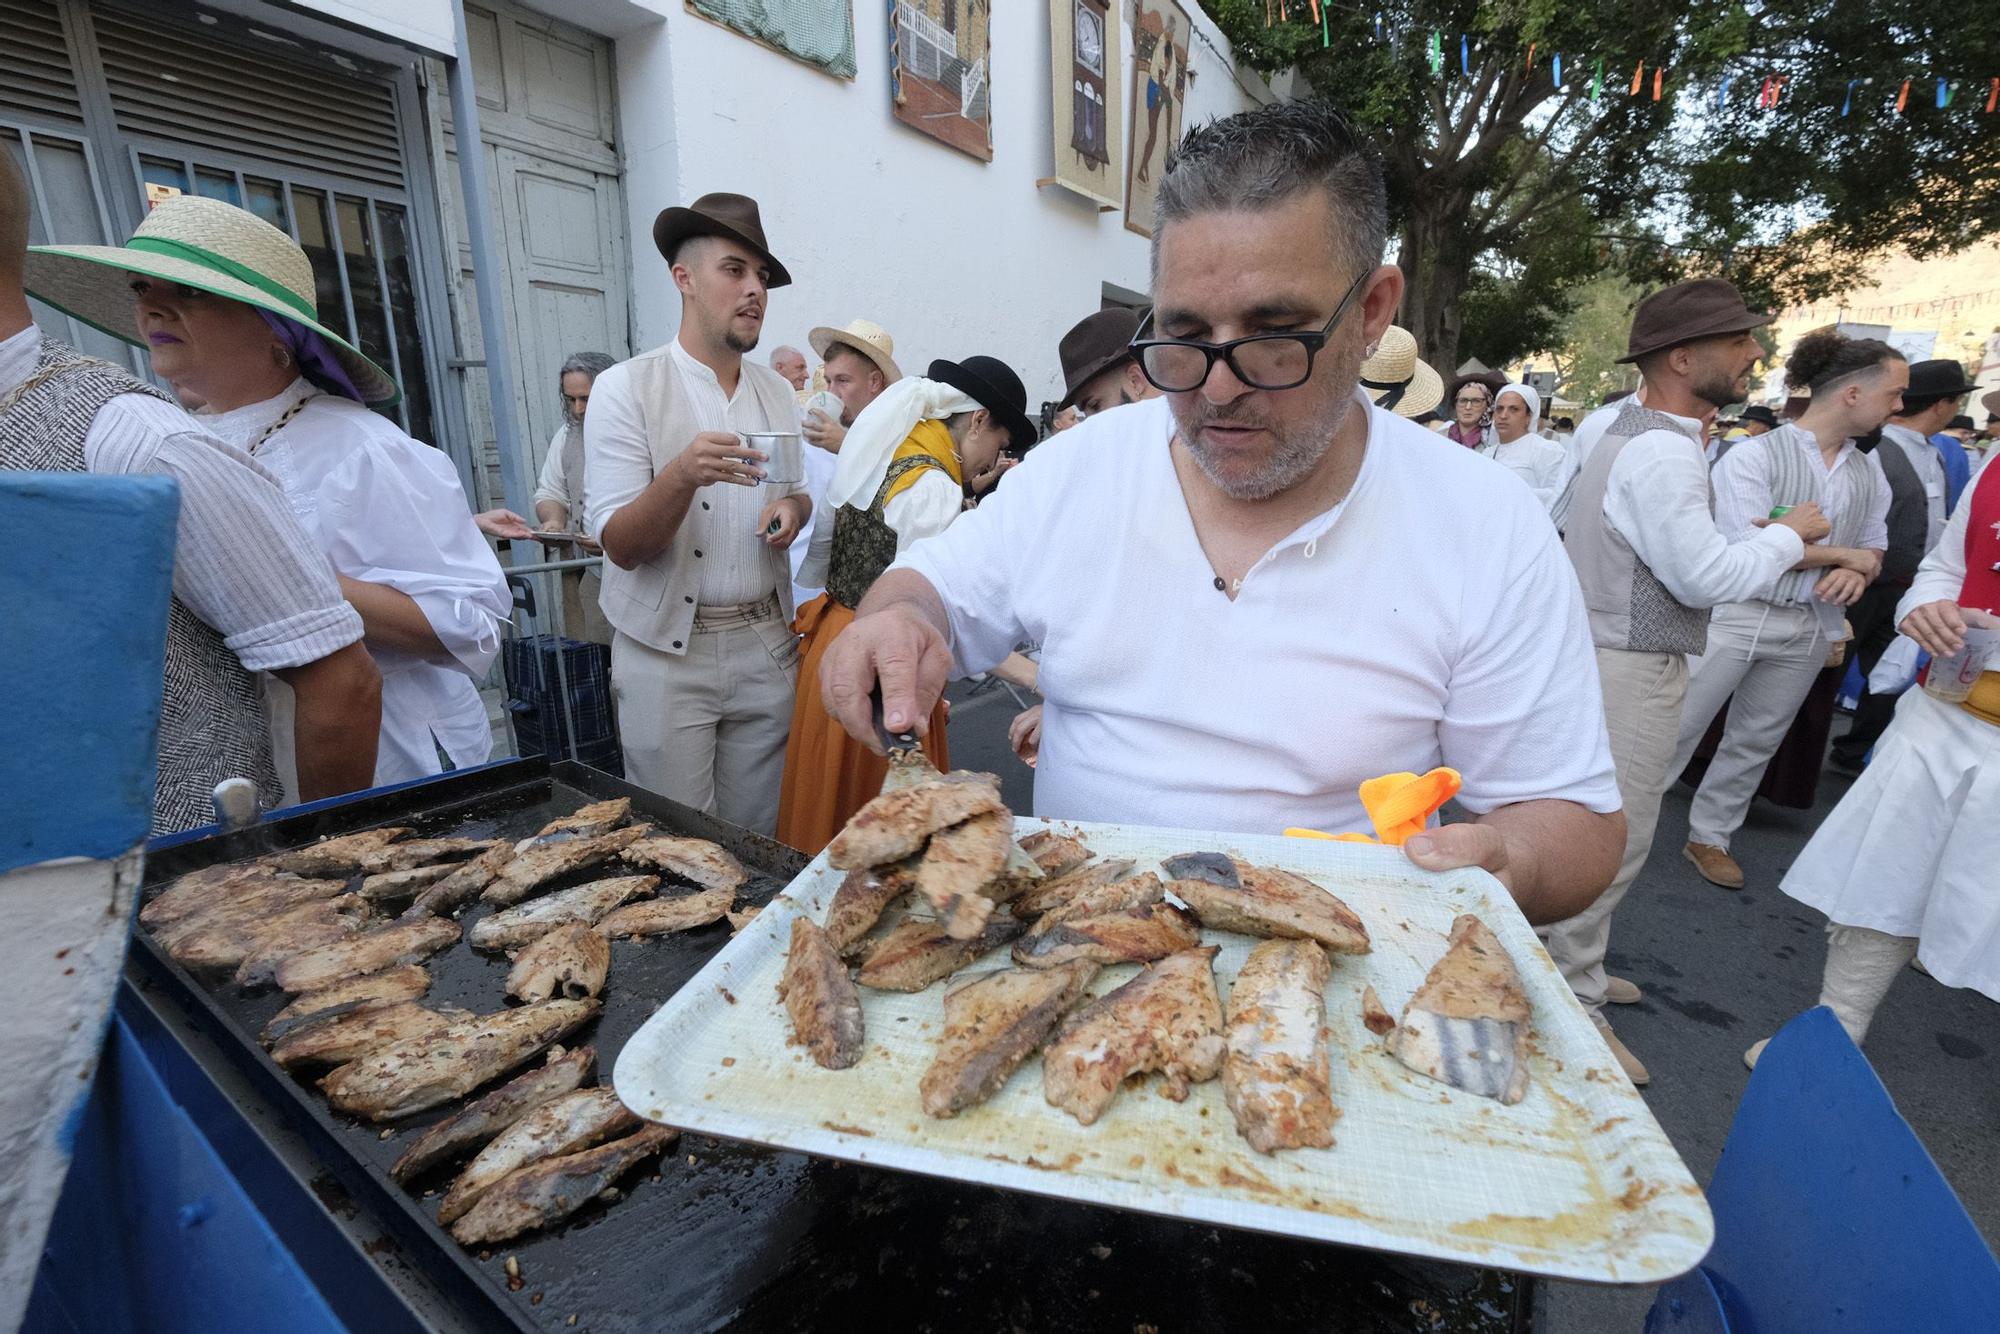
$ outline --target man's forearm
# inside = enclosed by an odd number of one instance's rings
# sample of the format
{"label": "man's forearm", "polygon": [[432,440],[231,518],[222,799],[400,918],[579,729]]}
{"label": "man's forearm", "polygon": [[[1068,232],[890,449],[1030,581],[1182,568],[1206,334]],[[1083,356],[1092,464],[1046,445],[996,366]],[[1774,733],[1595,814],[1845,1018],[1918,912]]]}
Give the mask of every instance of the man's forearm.
{"label": "man's forearm", "polygon": [[930,623],[950,643],[951,635],[948,615],[940,597],[929,581],[913,571],[892,569],[879,577],[862,599],[856,611],[857,619],[893,607],[900,607],[911,611]]}
{"label": "man's forearm", "polygon": [[450,663],[454,659],[419,604],[406,593],[386,585],[353,579],[345,575],[338,575],[342,594],[362,616],[366,643],[373,648],[395,650],[435,662]]}
{"label": "man's forearm", "polygon": [[696,487],[689,482],[682,469],[670,464],[633,500],[616,511],[606,523],[600,539],[607,557],[621,568],[630,569],[653,558],[669,546],[691,507]]}
{"label": "man's forearm", "polygon": [[1571,918],[1595,901],[1617,873],[1625,844],[1625,819],[1622,811],[1602,815],[1572,801],[1537,800],[1503,806],[1476,818],[1475,822],[1499,829],[1507,842],[1510,890],[1530,923],[1542,924]]}
{"label": "man's forearm", "polygon": [[1851,568],[1865,574],[1870,573],[1870,566],[1879,571],[1880,553],[1871,550],[1827,546],[1822,544],[1808,544],[1804,557],[1794,569],[1809,569],[1831,567]]}
{"label": "man's forearm", "polygon": [[560,501],[552,500],[542,500],[535,503],[535,511],[538,521],[549,531],[561,531],[567,526],[569,516],[568,507]]}
{"label": "man's forearm", "polygon": [[311,801],[362,790],[372,786],[377,757],[380,720],[381,679],[374,661],[358,642],[314,662],[275,673],[294,691],[294,750],[300,801]]}

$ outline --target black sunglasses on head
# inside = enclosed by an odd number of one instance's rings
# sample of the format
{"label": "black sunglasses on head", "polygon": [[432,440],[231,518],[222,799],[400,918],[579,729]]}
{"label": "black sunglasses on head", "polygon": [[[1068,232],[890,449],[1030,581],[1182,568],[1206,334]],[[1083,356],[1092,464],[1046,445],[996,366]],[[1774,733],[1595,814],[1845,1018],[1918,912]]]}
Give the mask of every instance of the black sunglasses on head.
{"label": "black sunglasses on head", "polygon": [[1150,313],[1129,345],[1147,381],[1165,393],[1181,393],[1198,389],[1207,382],[1217,360],[1222,360],[1242,383],[1255,389],[1280,390],[1298,387],[1309,379],[1316,356],[1322,350],[1373,269],[1358,274],[1321,330],[1257,334],[1217,344],[1170,338],[1154,339],[1142,337],[1153,327],[1154,316]]}

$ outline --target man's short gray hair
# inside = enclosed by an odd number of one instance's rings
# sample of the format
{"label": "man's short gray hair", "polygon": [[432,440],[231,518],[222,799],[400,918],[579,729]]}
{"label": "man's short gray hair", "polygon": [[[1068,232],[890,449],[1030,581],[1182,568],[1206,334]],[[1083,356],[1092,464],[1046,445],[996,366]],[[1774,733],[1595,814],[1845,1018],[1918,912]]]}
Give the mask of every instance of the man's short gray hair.
{"label": "man's short gray hair", "polygon": [[1386,190],[1380,156],[1337,108],[1324,100],[1273,103],[1194,127],[1170,155],[1158,194],[1152,248],[1155,268],[1162,235],[1171,223],[1205,212],[1265,209],[1283,203],[1310,189],[1324,190],[1332,207],[1334,247],[1351,273],[1363,272],[1380,264],[1387,238]]}

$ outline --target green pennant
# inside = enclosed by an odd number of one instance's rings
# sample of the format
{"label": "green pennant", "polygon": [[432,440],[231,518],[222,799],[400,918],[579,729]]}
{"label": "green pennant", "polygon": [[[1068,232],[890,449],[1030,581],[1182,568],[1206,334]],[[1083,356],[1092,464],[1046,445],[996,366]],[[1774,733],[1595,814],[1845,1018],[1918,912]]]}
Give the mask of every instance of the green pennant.
{"label": "green pennant", "polygon": [[1596,62],[1590,97],[1593,102],[1599,100],[1603,80],[1604,60],[1600,57]]}

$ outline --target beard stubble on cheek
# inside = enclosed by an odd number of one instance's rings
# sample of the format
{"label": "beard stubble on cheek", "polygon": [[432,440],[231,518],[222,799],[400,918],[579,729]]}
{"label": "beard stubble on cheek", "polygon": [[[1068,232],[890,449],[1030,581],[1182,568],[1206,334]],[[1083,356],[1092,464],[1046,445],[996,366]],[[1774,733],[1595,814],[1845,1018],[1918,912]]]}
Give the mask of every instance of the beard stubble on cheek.
{"label": "beard stubble on cheek", "polygon": [[[1191,405],[1184,406],[1180,395],[1171,399],[1181,438],[1209,481],[1230,498],[1239,501],[1262,501],[1292,488],[1313,472],[1333,446],[1334,436],[1346,414],[1359,373],[1359,355],[1341,357],[1339,365],[1316,365],[1313,378],[1297,390],[1276,392],[1285,395],[1314,395],[1315,401],[1303,400],[1280,416],[1271,406],[1272,393],[1253,393],[1226,405],[1211,404],[1198,390],[1191,397]],[[1268,433],[1262,454],[1254,459],[1225,457],[1208,446],[1202,428],[1217,424],[1262,426]]]}

